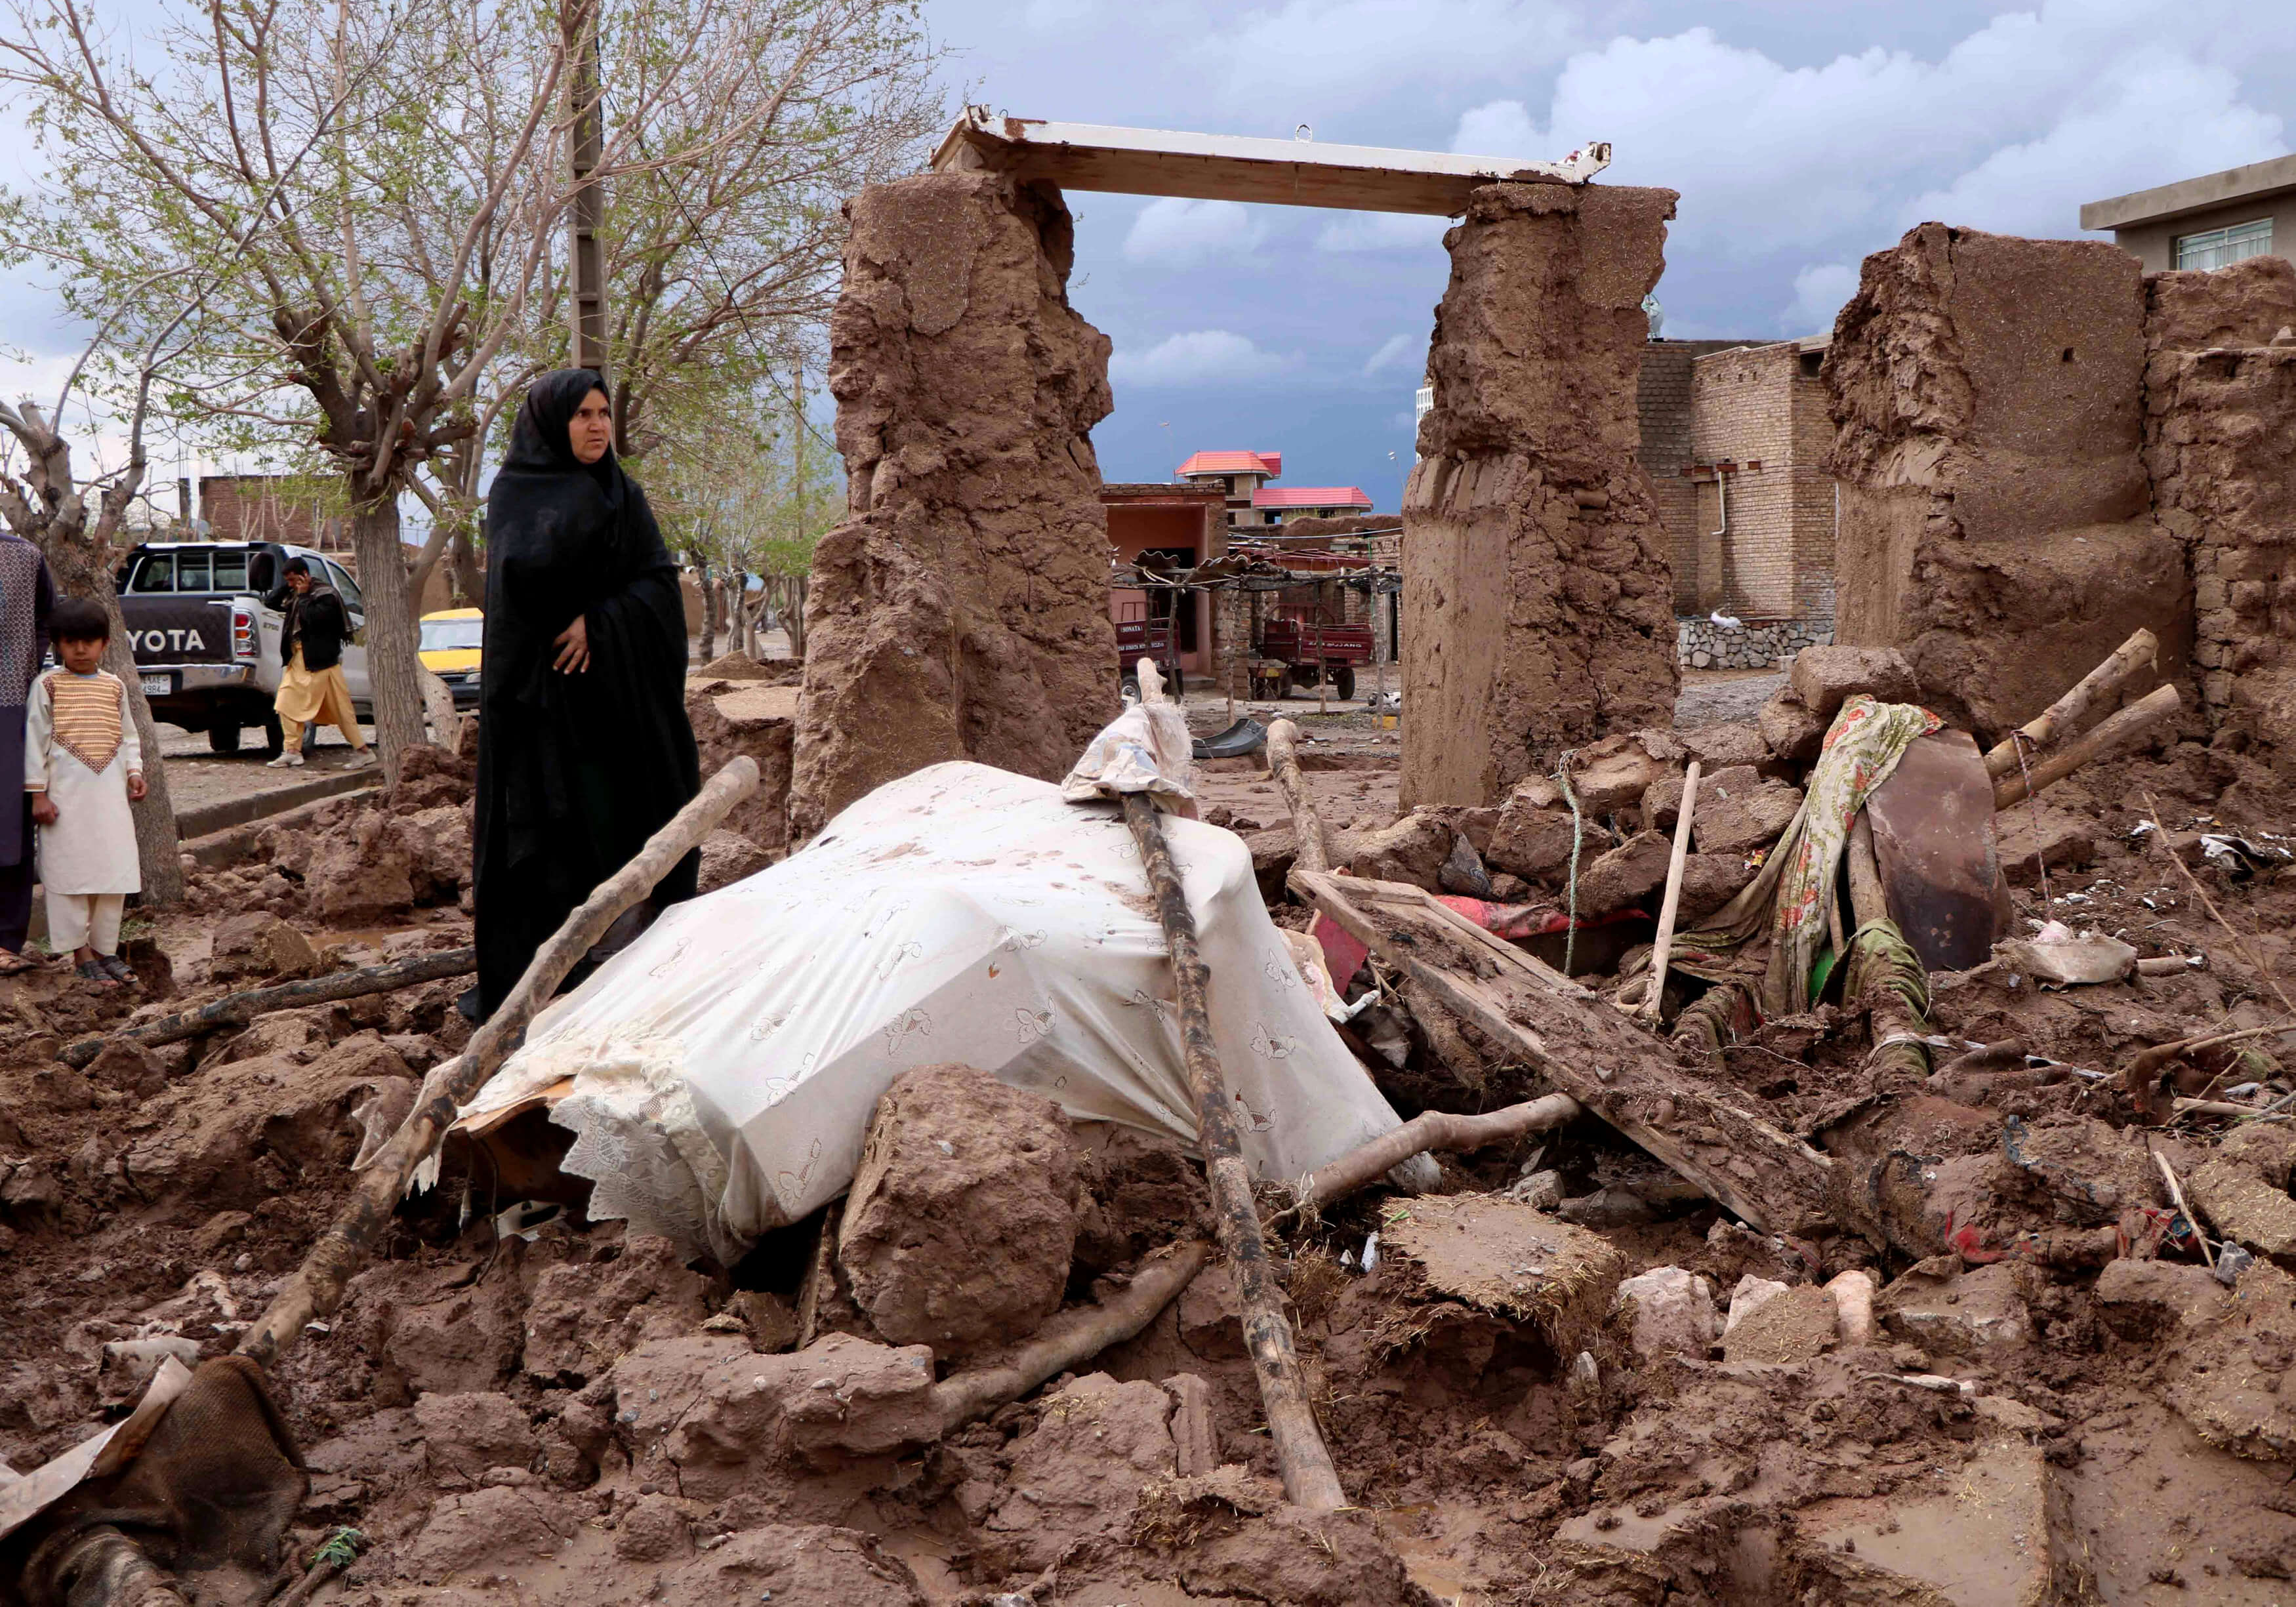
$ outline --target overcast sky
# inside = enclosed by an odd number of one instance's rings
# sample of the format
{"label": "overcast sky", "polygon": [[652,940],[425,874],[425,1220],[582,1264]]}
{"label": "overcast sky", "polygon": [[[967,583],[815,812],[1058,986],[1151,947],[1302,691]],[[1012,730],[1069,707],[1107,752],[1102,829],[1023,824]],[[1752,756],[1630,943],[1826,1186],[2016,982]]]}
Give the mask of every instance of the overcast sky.
{"label": "overcast sky", "polygon": [[[2079,202],[2287,152],[2296,71],[2296,5],[2278,0],[2062,0],[2023,9],[1954,0],[1298,0],[1253,6],[1192,0],[928,0],[925,15],[948,55],[948,96],[1029,117],[1288,137],[1301,121],[1327,142],[1553,159],[1591,139],[1613,142],[1610,182],[1670,186],[1682,193],[1659,292],[1669,336],[1786,337],[1824,330],[1855,283],[1857,260],[1924,218],[2029,234],[2077,235]],[[1117,410],[1095,435],[1107,479],[1163,480],[1189,451],[1228,446],[1283,451],[1286,484],[1358,483],[1392,510],[1412,455],[1411,403],[1447,271],[1442,220],[1079,193],[1075,306],[1114,339]],[[0,359],[0,389],[52,381],[71,340],[32,286],[0,283],[0,343],[30,354],[30,366]],[[11,119],[0,108],[0,176],[20,177]]]}
{"label": "overcast sky", "polygon": [[[2283,0],[2065,0],[2024,10],[1956,0],[1715,0],[1606,4],[1543,0],[1302,0],[1258,6],[1145,0],[931,0],[927,15],[953,53],[950,80],[971,100],[1022,116],[1285,137],[1305,121],[1319,141],[1553,159],[1591,139],[1613,142],[1610,182],[1669,186],[1682,193],[1658,293],[1671,337],[1787,337],[1828,329],[1863,258],[1925,218],[2030,235],[2077,235],[2079,202],[2287,152],[2296,54],[2296,7]],[[1447,268],[1440,219],[1079,193],[1075,306],[1114,340],[1116,412],[1095,434],[1108,480],[1159,480],[1197,447],[1283,449],[1286,484],[1358,483],[1391,511],[1412,456],[1411,403]]]}

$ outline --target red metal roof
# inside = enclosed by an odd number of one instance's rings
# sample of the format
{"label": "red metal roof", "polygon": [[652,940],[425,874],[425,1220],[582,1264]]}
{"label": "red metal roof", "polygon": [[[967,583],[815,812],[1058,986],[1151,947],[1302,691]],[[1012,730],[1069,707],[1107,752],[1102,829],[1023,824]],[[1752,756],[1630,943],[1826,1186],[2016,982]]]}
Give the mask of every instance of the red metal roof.
{"label": "red metal roof", "polygon": [[1237,450],[1198,451],[1178,468],[1177,473],[1181,479],[1198,474],[1259,474],[1273,478],[1281,475],[1282,454]]}
{"label": "red metal roof", "polygon": [[1374,507],[1373,499],[1359,487],[1341,487],[1263,488],[1254,491],[1252,504],[1255,508],[1283,509],[1327,506],[1360,508],[1367,512]]}

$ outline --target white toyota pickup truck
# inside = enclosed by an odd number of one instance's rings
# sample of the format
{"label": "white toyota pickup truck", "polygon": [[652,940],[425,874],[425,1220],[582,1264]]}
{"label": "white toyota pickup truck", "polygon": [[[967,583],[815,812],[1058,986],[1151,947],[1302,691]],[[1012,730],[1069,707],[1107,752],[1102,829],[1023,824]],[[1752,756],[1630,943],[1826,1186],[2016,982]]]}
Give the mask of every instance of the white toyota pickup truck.
{"label": "white toyota pickup truck", "polygon": [[341,660],[358,717],[372,717],[362,595],[356,581],[335,559],[308,548],[275,543],[151,543],[130,550],[116,576],[119,603],[143,685],[155,718],[191,732],[204,731],[217,755],[238,752],[245,726],[262,727],[268,753],[278,753],[283,737],[271,705],[282,676],[279,645],[282,614],[265,602],[282,582],[281,567],[289,556],[303,557],[314,575],[340,594],[352,630]]}

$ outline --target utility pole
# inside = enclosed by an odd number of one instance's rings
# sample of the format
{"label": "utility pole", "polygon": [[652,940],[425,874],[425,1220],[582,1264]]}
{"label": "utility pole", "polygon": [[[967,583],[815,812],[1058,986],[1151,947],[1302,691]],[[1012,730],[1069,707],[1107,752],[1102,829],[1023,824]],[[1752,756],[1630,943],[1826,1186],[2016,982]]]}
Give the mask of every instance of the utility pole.
{"label": "utility pole", "polygon": [[570,217],[570,365],[607,374],[606,275],[598,234],[603,220],[603,189],[594,175],[603,155],[602,96],[597,15],[603,0],[561,0],[560,20],[562,44],[569,65],[570,172],[573,191]]}

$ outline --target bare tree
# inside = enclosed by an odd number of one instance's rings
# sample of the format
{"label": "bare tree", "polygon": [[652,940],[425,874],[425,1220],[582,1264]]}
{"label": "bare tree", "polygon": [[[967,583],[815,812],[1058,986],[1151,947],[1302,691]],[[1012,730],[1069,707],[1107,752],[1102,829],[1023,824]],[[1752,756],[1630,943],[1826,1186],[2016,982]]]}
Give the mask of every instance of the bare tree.
{"label": "bare tree", "polygon": [[[154,272],[212,277],[168,405],[225,444],[279,454],[314,445],[343,480],[367,617],[375,719],[387,778],[424,728],[414,615],[420,594],[400,540],[399,501],[411,493],[433,503],[434,527],[421,573],[468,533],[484,446],[527,378],[556,362],[564,342],[554,256],[570,201],[562,31],[517,0],[427,0],[381,7],[333,0],[179,0],[157,34],[169,67],[146,72],[102,35],[88,0],[11,0],[12,25],[0,34],[0,80],[19,86],[53,180],[45,193],[0,206],[0,245],[42,257],[60,271],[67,307],[92,320],[121,305],[123,287]],[[793,106],[812,103],[796,87],[840,38],[913,59],[905,7],[866,0],[619,0],[605,34],[613,94],[597,174],[611,195],[657,184],[701,195],[723,171],[745,172]],[[832,100],[868,78],[857,70],[825,92]],[[297,168],[291,154],[316,142],[324,157]]]}
{"label": "bare tree", "polygon": [[[181,903],[184,889],[178,836],[162,747],[118,602],[113,574],[117,541],[128,509],[141,491],[148,463],[144,443],[153,386],[163,366],[184,355],[181,345],[168,350],[180,331],[201,312],[217,277],[212,269],[176,275],[164,269],[127,285],[107,309],[61,387],[52,414],[27,399],[13,406],[0,401],[0,428],[26,459],[20,474],[13,472],[12,454],[0,452],[0,512],[14,533],[38,546],[62,591],[97,600],[112,627],[102,662],[122,679],[145,760],[146,795],[132,805],[143,890],[148,901],[161,906]],[[125,462],[88,481],[76,475],[62,425],[72,395],[92,361],[119,362],[113,334],[132,310],[169,278],[176,279],[176,310],[152,331],[134,372]],[[308,139],[292,153],[268,201],[302,164],[343,106],[349,81],[339,79],[337,97],[322,111]],[[0,235],[0,260],[16,266],[33,256],[17,229]],[[227,269],[245,253],[258,225],[242,226],[219,262]],[[9,197],[0,217],[18,222],[25,212],[21,202]],[[91,521],[89,495],[96,498]]]}
{"label": "bare tree", "polygon": [[[732,109],[686,83],[663,80],[662,12],[612,6],[602,17],[608,128],[627,128],[632,98],[652,95],[650,126],[629,135],[645,152],[695,147],[736,111],[752,129],[749,140],[704,163],[626,162],[607,191],[603,223],[611,320],[608,336],[618,449],[644,476],[682,471],[705,455],[690,450],[672,467],[678,445],[726,444],[725,416],[748,413],[756,396],[802,389],[803,363],[792,355],[821,343],[844,238],[841,201],[857,189],[914,168],[942,112],[929,74],[933,61],[910,8],[877,0],[744,0],[749,21],[726,45],[761,53],[748,101]],[[489,444],[499,445],[526,383],[562,359],[564,284],[545,285],[533,316],[534,345],[497,365],[473,390],[479,431],[430,458],[417,489],[434,512],[433,539],[414,561],[416,591],[438,562],[458,565],[458,587],[476,599],[477,512]],[[723,569],[726,553],[688,549],[688,561]],[[718,463],[738,480],[747,471],[721,455]]]}
{"label": "bare tree", "polygon": [[131,715],[145,755],[146,797],[132,807],[144,898],[152,905],[180,904],[184,890],[178,839],[159,734],[143,692],[113,586],[114,541],[145,471],[139,428],[132,430],[128,463],[91,485],[74,473],[70,443],[40,406],[28,402],[13,406],[0,402],[0,425],[24,455],[22,468],[0,458],[0,514],[12,532],[39,547],[62,592],[100,602],[113,627],[102,662],[128,687]]}

